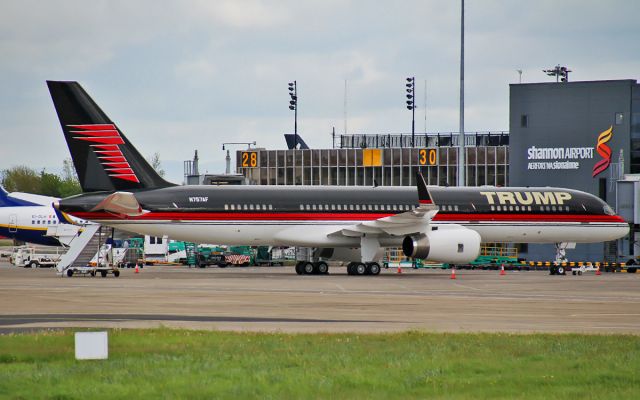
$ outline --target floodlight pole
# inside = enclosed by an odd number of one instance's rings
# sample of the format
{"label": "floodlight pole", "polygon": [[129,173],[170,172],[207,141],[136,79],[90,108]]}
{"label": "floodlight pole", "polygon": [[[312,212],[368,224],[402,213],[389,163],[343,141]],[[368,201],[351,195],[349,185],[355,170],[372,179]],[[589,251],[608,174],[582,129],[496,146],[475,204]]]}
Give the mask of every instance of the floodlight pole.
{"label": "floodlight pole", "polygon": [[464,158],[465,154],[464,141],[465,137],[464,132],[464,0],[461,0],[461,45],[460,68],[460,126],[458,140],[459,140],[458,159],[458,186],[465,186],[465,162]]}
{"label": "floodlight pole", "polygon": [[293,149],[296,149],[298,143],[297,126],[297,81],[294,80],[293,82],[289,82],[288,87],[290,98],[289,105],[289,109],[294,111],[294,144]]}
{"label": "floodlight pole", "polygon": [[415,147],[415,107],[416,109],[415,101],[416,99],[415,94],[416,96],[415,87],[415,77],[412,77],[413,100],[412,111],[412,135],[411,144],[412,148]]}
{"label": "floodlight pole", "polygon": [[412,112],[412,126],[411,147],[415,147],[415,112],[416,104],[415,106],[416,99],[415,94],[416,96],[415,87],[415,76],[406,78],[407,83],[406,84],[406,99],[407,109],[410,109]]}
{"label": "floodlight pole", "polygon": [[297,126],[297,99],[298,101],[297,94],[297,81],[294,80],[294,89],[295,103],[296,101],[294,112],[294,149],[296,149],[298,143]]}

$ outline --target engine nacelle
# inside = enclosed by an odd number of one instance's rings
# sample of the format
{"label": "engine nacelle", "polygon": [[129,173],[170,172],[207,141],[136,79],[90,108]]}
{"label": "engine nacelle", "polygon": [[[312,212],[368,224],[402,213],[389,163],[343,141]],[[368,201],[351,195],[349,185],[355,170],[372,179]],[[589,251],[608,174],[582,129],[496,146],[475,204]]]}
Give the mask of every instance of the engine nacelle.
{"label": "engine nacelle", "polygon": [[402,249],[404,253],[407,257],[422,259],[429,261],[448,263],[468,263],[474,260],[479,256],[481,239],[480,235],[475,231],[459,226],[457,227],[445,227],[422,234],[404,237]]}

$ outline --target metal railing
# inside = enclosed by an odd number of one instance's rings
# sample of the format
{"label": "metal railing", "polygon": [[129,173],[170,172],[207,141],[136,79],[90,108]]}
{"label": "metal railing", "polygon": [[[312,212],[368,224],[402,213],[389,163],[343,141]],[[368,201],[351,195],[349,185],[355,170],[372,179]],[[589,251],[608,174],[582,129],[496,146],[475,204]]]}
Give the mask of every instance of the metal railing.
{"label": "metal railing", "polygon": [[[411,133],[375,134],[361,134],[333,135],[333,148],[402,148],[451,147],[458,146],[460,136],[458,132],[442,132],[438,133],[426,133],[415,134],[413,146]],[[499,131],[489,132],[485,131],[483,132],[466,132],[464,136],[464,145],[469,147],[482,146],[507,146],[509,143],[509,131]]]}

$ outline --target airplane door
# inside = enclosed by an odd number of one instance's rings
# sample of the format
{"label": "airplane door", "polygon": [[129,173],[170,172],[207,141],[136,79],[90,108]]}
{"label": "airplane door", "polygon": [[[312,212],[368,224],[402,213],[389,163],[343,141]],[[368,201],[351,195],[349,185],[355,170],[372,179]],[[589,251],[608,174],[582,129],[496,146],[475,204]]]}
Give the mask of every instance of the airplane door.
{"label": "airplane door", "polygon": [[17,231],[17,216],[16,214],[13,214],[9,215],[9,232],[12,233],[16,233]]}

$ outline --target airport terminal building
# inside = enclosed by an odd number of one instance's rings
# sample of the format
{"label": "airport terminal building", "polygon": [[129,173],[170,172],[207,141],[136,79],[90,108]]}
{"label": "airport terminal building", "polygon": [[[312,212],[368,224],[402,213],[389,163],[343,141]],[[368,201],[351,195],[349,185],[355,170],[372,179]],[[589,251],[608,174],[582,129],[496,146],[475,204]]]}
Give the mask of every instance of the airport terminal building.
{"label": "airport terminal building", "polygon": [[[567,253],[572,260],[614,260],[640,254],[640,206],[640,87],[635,80],[614,80],[608,81],[514,84],[510,85],[509,132],[468,132],[464,135],[466,182],[467,186],[544,186],[565,187],[591,193],[605,200],[632,224],[632,234],[627,238],[617,242],[589,245],[581,244]],[[459,137],[457,133],[401,134],[337,135],[331,149],[275,150],[256,149],[237,152],[236,169],[249,184],[282,185],[375,185],[410,186],[415,184],[415,173],[421,170],[430,185],[452,186],[457,184],[457,148]],[[530,260],[551,260],[555,255],[555,247],[551,245],[519,245],[521,256]]]}
{"label": "airport terminal building", "polygon": [[[335,145],[333,149],[259,150],[237,151],[237,171],[245,176],[250,184],[277,185],[404,186],[414,186],[416,172],[421,171],[430,185],[451,186],[456,185],[458,162],[458,133],[434,134],[402,134],[340,135],[335,137]],[[465,135],[466,177],[468,186],[494,185],[503,186],[508,185],[508,155],[509,135],[505,132],[481,132]]]}
{"label": "airport terminal building", "polygon": [[[591,193],[606,201],[632,225],[632,234],[626,239],[605,244],[579,245],[568,255],[588,260],[613,259],[617,256],[623,259],[640,254],[637,242],[640,238],[639,229],[637,184],[628,184],[636,180],[640,173],[640,87],[635,80],[614,80],[578,82],[517,84],[510,85],[510,138],[509,153],[510,157],[509,182],[510,186],[549,186],[566,187]],[[529,248],[529,257],[536,258],[547,252],[545,246],[533,246]]]}

